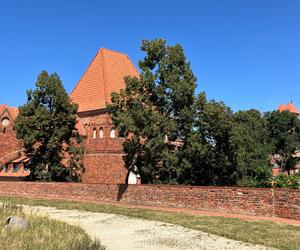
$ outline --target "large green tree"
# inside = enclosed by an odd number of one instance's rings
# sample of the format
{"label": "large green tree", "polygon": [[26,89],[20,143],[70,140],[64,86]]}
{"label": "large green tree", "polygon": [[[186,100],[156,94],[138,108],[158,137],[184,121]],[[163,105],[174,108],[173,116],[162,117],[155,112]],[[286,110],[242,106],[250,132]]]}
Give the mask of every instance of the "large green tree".
{"label": "large green tree", "polygon": [[249,110],[236,112],[233,116],[234,124],[231,134],[230,142],[234,157],[234,164],[236,168],[235,178],[237,185],[246,186],[254,186],[261,187],[268,186],[271,175],[271,170],[269,162],[270,146],[267,142],[268,138],[267,124],[265,119],[259,111],[253,109]]}
{"label": "large green tree", "polygon": [[36,89],[27,91],[27,103],[19,108],[20,111],[15,123],[15,130],[18,138],[22,140],[27,153],[31,159],[31,179],[60,181],[71,180],[79,180],[82,168],[82,164],[80,158],[83,152],[82,147],[78,145],[77,140],[79,136],[76,129],[76,121],[77,105],[71,103],[71,101],[66,92],[58,75],[54,74],[49,75],[45,70],[38,77],[36,84]]}
{"label": "large green tree", "polygon": [[112,95],[112,104],[108,106],[112,114],[113,121],[119,131],[120,135],[126,137],[127,139],[124,145],[126,156],[125,162],[129,170],[137,170],[141,176],[143,182],[152,183],[177,183],[181,171],[182,159],[179,148],[184,147],[188,137],[193,127],[194,111],[193,107],[194,103],[194,92],[196,84],[196,79],[192,72],[190,65],[187,61],[183,50],[180,45],[168,46],[165,40],[157,39],[151,41],[143,40],[141,48],[146,54],[145,58],[139,62],[141,73],[139,78],[126,77],[126,88],[120,92]]}
{"label": "large green tree", "polygon": [[298,117],[294,114],[290,112],[286,111],[281,112],[277,111],[272,112],[268,112],[265,116],[267,120],[268,132],[268,143],[271,145],[272,149],[271,153],[273,154],[274,158],[279,166],[283,171],[287,171],[290,175],[290,170],[294,169],[298,159],[294,157],[295,151],[300,149],[300,121]]}
{"label": "large green tree", "polygon": [[252,186],[267,186],[271,172],[268,163],[268,148],[266,144],[267,134],[265,122],[260,113],[256,110],[242,111],[235,113],[227,106],[223,102],[207,101],[205,93],[200,93],[196,102],[196,108],[195,125],[192,135],[188,141],[184,154],[188,163],[180,179],[183,184],[204,185],[229,185]]}

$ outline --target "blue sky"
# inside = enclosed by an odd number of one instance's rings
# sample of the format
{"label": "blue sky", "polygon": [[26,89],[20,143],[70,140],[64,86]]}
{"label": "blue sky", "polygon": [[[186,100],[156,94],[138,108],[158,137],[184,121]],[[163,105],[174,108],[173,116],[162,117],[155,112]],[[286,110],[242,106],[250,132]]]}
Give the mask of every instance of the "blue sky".
{"label": "blue sky", "polygon": [[26,101],[26,89],[33,88],[36,78],[40,71],[57,72],[61,77],[67,92],[71,91],[100,47],[105,47],[127,53],[135,64],[143,55],[140,50],[141,39],[165,38],[170,45],[178,43],[184,47],[188,59],[198,80],[197,92],[205,90],[209,98],[223,101],[235,110],[254,108],[264,111],[273,110],[282,102],[288,103],[291,99],[300,109],[300,1],[296,0],[209,0],[181,1],[177,0],[125,1],[94,1],[44,0],[10,1],[0,0],[0,83],[1,87],[0,103],[7,103],[12,106],[19,106]]}

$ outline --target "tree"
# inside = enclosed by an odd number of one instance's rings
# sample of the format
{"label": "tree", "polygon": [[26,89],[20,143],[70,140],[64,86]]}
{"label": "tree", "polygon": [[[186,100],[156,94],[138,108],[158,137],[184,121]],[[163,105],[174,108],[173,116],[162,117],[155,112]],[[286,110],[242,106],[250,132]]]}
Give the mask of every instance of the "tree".
{"label": "tree", "polygon": [[230,137],[233,124],[232,113],[231,109],[221,102],[211,101],[207,101],[205,93],[203,92],[198,95],[196,103],[196,113],[193,134],[188,141],[185,154],[190,165],[191,166],[185,169],[185,173],[181,179],[185,184],[202,185],[233,185],[235,182],[233,178],[234,167],[233,162],[233,156],[230,145]]}
{"label": "tree", "polygon": [[272,148],[271,152],[275,157],[276,162],[283,171],[287,171],[290,175],[290,171],[295,168],[297,161],[293,156],[296,150],[300,149],[300,121],[296,115],[290,112],[286,111],[281,112],[277,111],[273,111],[275,112],[270,112],[265,115],[267,121],[268,131],[268,142]]}
{"label": "tree", "polygon": [[108,107],[111,112],[113,121],[119,131],[120,135],[127,138],[124,144],[124,150],[126,154],[125,162],[128,169],[132,171],[137,170],[139,173],[143,182],[152,183],[177,183],[181,169],[180,167],[183,163],[179,148],[183,148],[193,127],[194,111],[193,107],[194,103],[194,92],[196,84],[196,79],[193,74],[190,65],[187,61],[182,48],[180,45],[170,46],[166,45],[166,41],[161,39],[156,39],[151,41],[143,40],[141,48],[146,54],[145,58],[139,62],[141,73],[139,78],[133,78],[127,77],[125,80],[126,88],[119,93],[112,94],[112,103]]}
{"label": "tree", "polygon": [[181,177],[181,182],[185,184],[200,185],[219,185],[260,186],[264,186],[268,185],[271,171],[268,165],[268,148],[266,144],[267,134],[265,121],[257,110],[241,111],[235,113],[222,102],[217,102],[213,100],[207,101],[205,93],[203,92],[199,94],[196,103],[196,115],[194,129],[192,135],[187,143],[186,151],[184,153],[186,160],[191,165],[185,169],[184,173]]}
{"label": "tree", "polygon": [[271,169],[269,165],[269,157],[270,147],[267,141],[268,134],[266,121],[259,111],[253,109],[245,111],[240,111],[233,114],[234,126],[232,131],[230,140],[232,149],[234,153],[234,164],[236,167],[235,179],[237,180],[237,185],[242,186],[247,186],[264,187],[269,185],[269,181],[271,177]]}
{"label": "tree", "polygon": [[[14,128],[17,134],[17,138],[22,140],[27,154],[31,157],[31,178],[35,180],[37,179],[59,181],[79,179],[82,166],[81,162],[78,156],[82,151],[81,147],[77,142],[79,136],[75,127],[76,121],[77,105],[73,104],[67,94],[58,75],[54,74],[49,75],[45,70],[38,77],[36,84],[36,90],[27,90],[27,103],[19,108],[19,114],[16,120]],[[63,165],[68,160],[70,167]]]}

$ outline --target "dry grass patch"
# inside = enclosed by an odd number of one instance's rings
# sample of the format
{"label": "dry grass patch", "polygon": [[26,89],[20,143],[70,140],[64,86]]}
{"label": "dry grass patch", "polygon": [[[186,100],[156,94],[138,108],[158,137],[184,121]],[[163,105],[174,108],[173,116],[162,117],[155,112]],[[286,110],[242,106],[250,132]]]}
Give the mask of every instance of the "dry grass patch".
{"label": "dry grass patch", "polygon": [[144,209],[117,207],[119,206],[104,205],[89,203],[72,202],[68,201],[35,199],[12,197],[0,197],[0,201],[5,202],[11,202],[15,204],[22,204],[36,206],[40,205],[56,207],[59,209],[73,209],[94,212],[118,214],[141,219],[154,220],[180,225],[184,227],[225,237],[230,239],[237,240],[254,244],[258,244],[279,249],[294,250],[300,249],[300,226],[295,226],[266,221],[250,221],[233,218],[216,217],[204,216],[188,215],[181,213],[156,211]]}
{"label": "dry grass patch", "polygon": [[[27,216],[24,215],[21,208],[11,204],[2,204],[0,208],[0,234],[1,250],[17,250],[21,249],[40,250],[55,250],[62,249],[87,250],[106,249],[97,241],[93,242],[83,230],[77,227],[69,225],[65,223],[43,217],[31,215]],[[11,215],[23,218],[28,222],[27,227],[23,229],[11,228],[5,227],[6,219]]]}

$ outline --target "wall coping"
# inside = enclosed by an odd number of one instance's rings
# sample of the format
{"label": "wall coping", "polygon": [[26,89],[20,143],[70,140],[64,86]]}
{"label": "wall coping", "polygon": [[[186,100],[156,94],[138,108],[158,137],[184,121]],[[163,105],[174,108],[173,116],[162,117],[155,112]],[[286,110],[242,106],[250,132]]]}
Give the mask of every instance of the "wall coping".
{"label": "wall coping", "polygon": [[212,189],[220,190],[224,189],[229,190],[233,190],[233,191],[237,190],[254,191],[276,191],[276,192],[280,191],[284,192],[285,191],[300,193],[300,189],[277,188],[252,188],[248,187],[226,186],[203,186],[181,185],[176,185],[154,184],[119,184],[97,183],[93,183],[71,182],[54,182],[32,181],[0,181],[0,185],[2,183],[13,183],[18,185],[19,184],[27,184],[32,185],[36,184],[49,185],[73,185],[94,186],[128,186],[145,187],[166,188],[175,188],[196,189],[207,189],[214,190]]}

